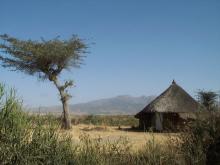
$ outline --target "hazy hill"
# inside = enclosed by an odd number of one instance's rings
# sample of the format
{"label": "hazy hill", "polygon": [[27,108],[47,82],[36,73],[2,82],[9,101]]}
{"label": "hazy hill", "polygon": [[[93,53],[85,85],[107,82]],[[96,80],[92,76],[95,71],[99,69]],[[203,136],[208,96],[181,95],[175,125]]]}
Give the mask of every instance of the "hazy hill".
{"label": "hazy hill", "polygon": [[[154,96],[148,96],[134,97],[126,95],[121,95],[123,96],[119,96],[111,98],[103,99],[92,101],[86,103],[82,103],[73,105],[70,105],[70,109],[71,113],[78,114],[134,114],[140,111],[141,110],[156,97]],[[48,107],[34,108],[33,111],[48,112],[52,112],[57,113],[62,111],[62,110],[61,106],[54,106],[52,107]]]}

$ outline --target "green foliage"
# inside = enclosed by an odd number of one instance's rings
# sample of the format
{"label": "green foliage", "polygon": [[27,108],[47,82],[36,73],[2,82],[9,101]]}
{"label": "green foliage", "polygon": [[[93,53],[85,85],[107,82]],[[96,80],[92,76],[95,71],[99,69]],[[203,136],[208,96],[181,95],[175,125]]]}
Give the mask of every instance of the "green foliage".
{"label": "green foliage", "polygon": [[27,114],[22,111],[22,106],[20,101],[16,99],[14,90],[12,90],[8,93],[5,89],[3,85],[0,84],[0,103],[1,107],[0,114],[0,164],[23,164],[21,165],[30,164],[67,164],[73,156],[72,157],[73,151],[71,138],[67,136],[63,137],[59,135],[59,125],[49,118],[47,118],[47,125],[42,124],[42,120],[30,120]]}
{"label": "green foliage", "polygon": [[220,162],[220,149],[217,150],[217,147],[220,148],[220,118],[219,113],[215,112],[211,112],[205,115],[203,114],[199,114],[196,120],[196,121],[190,123],[186,130],[181,134],[181,138],[183,141],[182,147],[181,147],[185,156],[186,162],[189,164],[199,164],[197,165],[204,164],[219,164]]}
{"label": "green foliage", "polygon": [[23,40],[20,40],[16,38],[10,36],[6,35],[0,35],[0,39],[3,41],[0,44],[0,50],[3,52],[0,56],[0,60],[2,61],[3,67],[8,67],[20,71],[24,72],[31,75],[37,75],[41,78],[45,79],[52,79],[60,74],[63,69],[69,69],[72,67],[79,67],[82,61],[85,52],[86,46],[81,39],[76,36],[74,36],[68,40],[61,40],[57,38],[50,40],[46,40],[42,39],[41,41]]}
{"label": "green foliage", "polygon": [[217,102],[218,94],[216,92],[210,91],[206,91],[200,90],[198,93],[198,100],[200,103],[201,104],[208,110],[210,111],[212,110],[216,110],[218,108],[217,105],[218,107]]}

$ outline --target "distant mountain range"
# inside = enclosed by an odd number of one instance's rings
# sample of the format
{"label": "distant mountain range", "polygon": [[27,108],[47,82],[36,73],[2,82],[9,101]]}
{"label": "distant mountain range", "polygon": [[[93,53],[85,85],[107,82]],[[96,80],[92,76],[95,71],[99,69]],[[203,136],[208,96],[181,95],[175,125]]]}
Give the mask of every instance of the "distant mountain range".
{"label": "distant mountain range", "polygon": [[[154,96],[148,96],[134,97],[127,95],[121,95],[123,96],[119,96],[111,98],[103,99],[92,101],[86,103],[82,103],[73,105],[70,105],[70,111],[71,113],[80,115],[85,114],[103,114],[107,115],[124,114],[135,114],[140,111],[156,97]],[[50,106],[52,107],[47,107],[35,108],[31,109],[32,112],[49,113],[61,113],[62,111],[62,107],[60,106]]]}

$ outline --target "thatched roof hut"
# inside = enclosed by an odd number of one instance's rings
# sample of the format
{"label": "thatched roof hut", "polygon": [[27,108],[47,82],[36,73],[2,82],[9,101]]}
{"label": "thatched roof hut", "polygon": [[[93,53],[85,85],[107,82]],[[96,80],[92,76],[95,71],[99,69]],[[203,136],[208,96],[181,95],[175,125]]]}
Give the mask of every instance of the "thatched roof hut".
{"label": "thatched roof hut", "polygon": [[168,124],[164,122],[170,122],[170,126],[172,126],[176,125],[182,121],[181,115],[182,116],[189,116],[191,112],[192,113],[198,111],[199,107],[199,103],[194,99],[183,89],[173,81],[169,88],[166,90],[159,96],[149,104],[141,111],[134,116],[140,120],[140,127],[147,129],[147,128],[152,127],[155,129],[160,131],[164,129],[166,124]]}

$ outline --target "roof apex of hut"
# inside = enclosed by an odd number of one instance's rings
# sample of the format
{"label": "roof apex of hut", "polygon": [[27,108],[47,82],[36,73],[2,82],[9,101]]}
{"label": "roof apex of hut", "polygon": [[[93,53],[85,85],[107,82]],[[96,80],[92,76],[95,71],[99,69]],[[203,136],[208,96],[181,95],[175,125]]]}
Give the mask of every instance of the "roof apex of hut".
{"label": "roof apex of hut", "polygon": [[199,107],[199,103],[193,98],[182,88],[173,80],[172,84],[170,85],[168,89],[167,89],[159,96],[149,104],[141,111],[135,115],[136,118],[140,118],[143,115],[149,113],[157,112],[164,113],[182,113],[195,112],[197,111]]}

